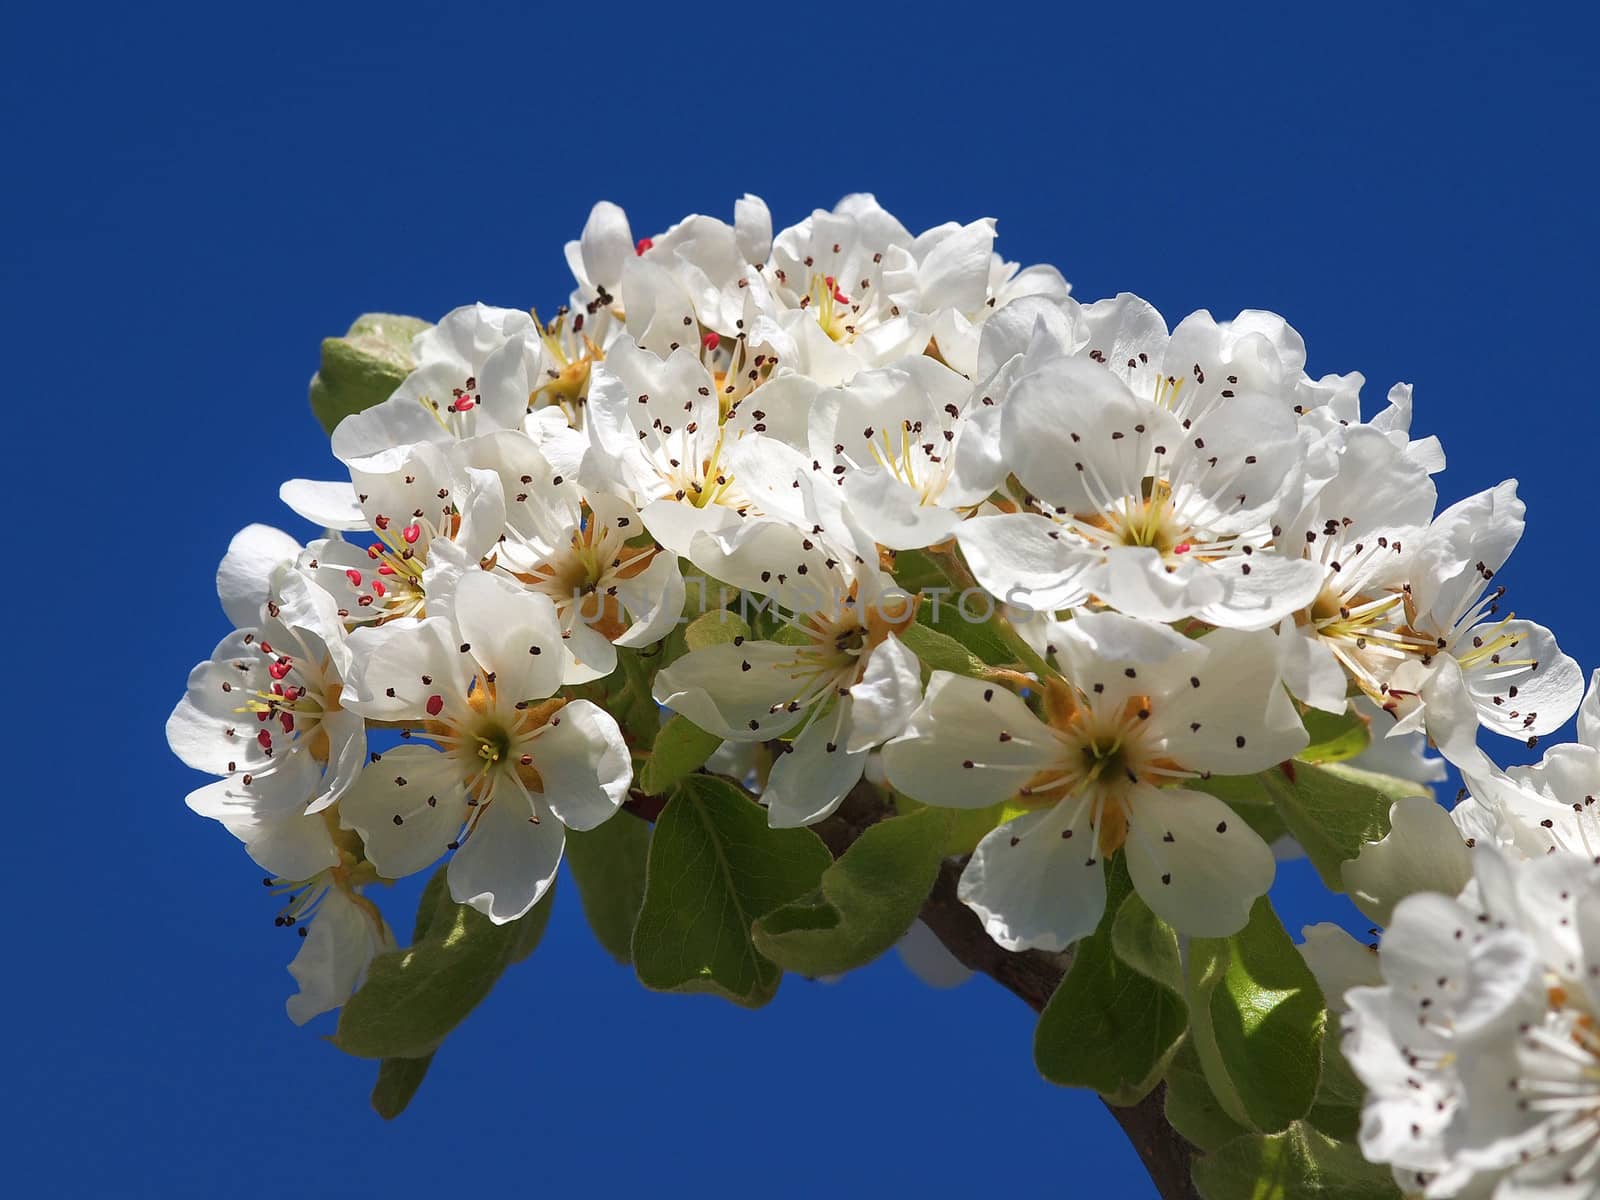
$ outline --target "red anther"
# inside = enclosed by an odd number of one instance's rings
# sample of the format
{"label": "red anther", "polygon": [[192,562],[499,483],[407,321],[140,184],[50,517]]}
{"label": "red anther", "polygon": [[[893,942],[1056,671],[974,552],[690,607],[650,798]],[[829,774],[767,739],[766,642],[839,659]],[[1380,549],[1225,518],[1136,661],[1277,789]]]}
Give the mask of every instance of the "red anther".
{"label": "red anther", "polygon": [[470,410],[474,405],[474,400],[468,396],[460,396],[451,407],[458,412],[465,412]]}
{"label": "red anther", "polygon": [[304,690],[291,686],[281,691],[286,701],[292,703],[304,694]]}
{"label": "red anther", "polygon": [[263,654],[268,655],[273,654],[273,650],[269,643],[263,640],[258,643],[258,647]]}
{"label": "red anther", "polygon": [[825,286],[831,291],[836,290],[837,287],[835,277],[831,276],[825,276],[824,278]]}
{"label": "red anther", "polygon": [[270,714],[267,710],[263,709],[256,712],[255,716],[259,723],[263,723],[267,720]]}
{"label": "red anther", "polygon": [[[283,696],[285,695],[285,689],[281,683],[274,683],[271,690],[274,695]],[[293,697],[285,697],[289,699]]]}
{"label": "red anther", "polygon": [[715,352],[720,344],[720,337],[714,330],[703,335],[702,342],[706,350]]}
{"label": "red anther", "polygon": [[347,569],[345,573],[352,587],[360,587],[363,578],[360,570],[353,569]]}
{"label": "red anther", "polygon": [[293,667],[293,660],[287,657],[279,661],[275,662],[269,666],[269,673],[274,680],[282,680]]}
{"label": "red anther", "polygon": [[833,290],[833,299],[840,304],[849,304],[849,297],[836,287]]}
{"label": "red anther", "polygon": [[285,734],[291,734],[294,729],[294,718],[292,713],[286,712],[280,712],[279,717],[280,724]]}
{"label": "red anther", "polygon": [[374,519],[374,525],[378,530],[383,531],[388,529],[390,522],[389,518],[385,515],[379,514]]}
{"label": "red anther", "polygon": [[421,533],[420,527],[417,523],[413,523],[403,528],[402,537],[407,544],[415,544],[419,538]]}
{"label": "red anther", "polygon": [[272,738],[269,731],[263,729],[258,732],[256,740],[263,749],[270,750],[272,746]]}
{"label": "red anther", "polygon": [[391,576],[395,573],[393,567],[386,563],[379,565],[378,572],[381,575]]}
{"label": "red anther", "polygon": [[373,580],[371,584],[371,589],[376,596],[383,597],[386,593],[386,588],[384,584],[381,580]]}
{"label": "red anther", "polygon": [[436,694],[429,697],[426,703],[426,710],[430,716],[438,716],[443,707],[443,699],[441,695]]}
{"label": "red anther", "polygon": [[639,239],[636,243],[636,254],[642,256],[653,247],[653,240],[647,236]]}
{"label": "red anther", "polygon": [[1174,555],[1179,555],[1187,553],[1192,549],[1191,544],[1187,542],[1183,542],[1174,546],[1172,551]]}
{"label": "red anther", "polygon": [[373,603],[374,597],[370,595],[361,595],[357,601],[359,607],[368,607]]}
{"label": "red anther", "polygon": [[382,547],[377,544],[373,544],[368,547],[367,553],[369,558],[373,560],[378,560],[382,552]]}

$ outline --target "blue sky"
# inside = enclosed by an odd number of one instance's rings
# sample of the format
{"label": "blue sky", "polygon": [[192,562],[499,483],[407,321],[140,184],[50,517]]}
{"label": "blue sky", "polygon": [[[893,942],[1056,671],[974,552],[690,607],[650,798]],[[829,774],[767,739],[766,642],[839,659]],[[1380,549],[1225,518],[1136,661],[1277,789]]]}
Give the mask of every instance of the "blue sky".
{"label": "blue sky", "polygon": [[[638,232],[759,192],[784,224],[853,190],[871,190],[910,227],[994,215],[1008,258],[1058,263],[1083,299],[1136,290],[1168,313],[1275,308],[1307,336],[1313,372],[1363,370],[1372,405],[1397,378],[1417,385],[1417,429],[1445,438],[1444,501],[1519,475],[1531,528],[1505,579],[1516,611],[1551,625],[1586,670],[1600,661],[1595,592],[1594,143],[1600,99],[1587,50],[1599,30],[1589,7],[1343,5],[1336,20],[1269,6],[1042,7],[809,7],[780,18],[739,10],[454,5],[429,12],[348,6],[46,7],[7,13],[1,48],[5,338],[14,382],[8,735],[14,827],[4,1100],[14,1194],[185,1196],[501,1190],[872,1194],[888,1187],[932,1197],[985,1190],[1150,1195],[1133,1155],[1094,1098],[1044,1085],[1031,1068],[1029,1013],[987,982],[933,994],[889,960],[831,987],[790,981],[766,1011],[646,993],[591,942],[569,888],[543,945],[450,1041],[408,1116],[385,1126],[366,1109],[371,1072],[282,1016],[294,939],[276,930],[256,872],[228,835],[182,807],[193,777],[168,755],[160,730],[188,669],[225,631],[211,576],[232,531],[253,519],[296,525],[274,498],[279,480],[333,468],[304,400],[318,342],[367,309],[435,315],[471,299],[552,309],[568,289],[560,252],[597,198],[624,203]],[[1304,864],[1283,870],[1277,898],[1294,926],[1322,910]]]}

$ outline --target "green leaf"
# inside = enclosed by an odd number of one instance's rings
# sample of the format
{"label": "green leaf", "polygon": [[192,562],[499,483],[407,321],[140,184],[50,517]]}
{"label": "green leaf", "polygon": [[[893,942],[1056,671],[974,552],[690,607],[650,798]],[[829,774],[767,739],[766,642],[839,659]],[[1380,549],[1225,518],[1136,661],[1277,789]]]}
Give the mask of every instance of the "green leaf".
{"label": "green leaf", "polygon": [[694,619],[685,629],[685,637],[688,650],[693,651],[731,642],[751,636],[749,626],[739,615],[722,609],[714,609]]}
{"label": "green leaf", "polygon": [[1185,1040],[1167,1069],[1164,1108],[1166,1119],[1180,1135],[1202,1150],[1211,1150],[1250,1131],[1228,1116],[1212,1093],[1191,1038]]}
{"label": "green leaf", "polygon": [[896,817],[869,827],[822,875],[819,889],[756,920],[753,931],[756,950],[785,969],[813,977],[843,973],[867,963],[889,949],[912,925],[937,878],[951,821],[944,810],[926,808],[914,814]]}
{"label": "green leaf", "polygon": [[993,626],[994,606],[989,597],[985,596],[982,603],[970,601],[962,608],[960,591],[937,597],[938,603],[933,603],[933,597],[918,607],[917,622],[966,649],[984,663],[995,665],[1010,665],[1016,663],[1016,655],[1006,644]]}
{"label": "green leaf", "polygon": [[1356,857],[1366,842],[1379,840],[1389,832],[1389,810],[1394,800],[1403,796],[1429,794],[1425,785],[1359,769],[1342,763],[1312,764],[1299,762],[1293,766],[1293,780],[1280,768],[1272,768],[1256,777],[1275,804],[1287,828],[1301,844],[1325,885],[1336,891],[1344,891],[1340,864]]}
{"label": "green leaf", "polygon": [[1184,993],[1184,977],[1182,959],[1174,930],[1151,911],[1136,892],[1130,891],[1115,914],[1111,929],[1112,948],[1119,960],[1179,996]]}
{"label": "green leaf", "polygon": [[626,813],[620,813],[588,832],[568,831],[565,857],[579,891],[585,915],[600,944],[621,964],[631,962],[631,942],[645,888],[646,866],[652,830],[647,822]]}
{"label": "green leaf", "polygon": [[1301,714],[1311,743],[1296,756],[1300,760],[1313,763],[1331,763],[1353,758],[1368,748],[1372,739],[1370,720],[1352,707],[1336,716],[1315,708],[1308,708]]}
{"label": "green leaf", "polygon": [[904,645],[930,668],[970,676],[981,676],[987,671],[987,664],[959,641],[920,622],[914,622],[900,631],[898,636]]}
{"label": "green leaf", "polygon": [[488,993],[507,966],[532,952],[548,920],[554,888],[521,920],[498,926],[476,910],[453,903],[445,886],[436,883],[442,870],[428,886],[436,894],[431,916],[418,918],[426,934],[407,949],[379,954],[369,966],[366,981],[343,1007],[333,1042],[348,1053],[363,1058],[419,1058],[429,1055]]}
{"label": "green leaf", "polygon": [[[1154,1086],[1183,1036],[1187,1017],[1183,995],[1160,980],[1179,971],[1176,939],[1171,930],[1140,910],[1145,906],[1132,891],[1120,854],[1109,865],[1107,910],[1094,934],[1079,941],[1069,971],[1044,1009],[1035,1032],[1034,1057],[1042,1076],[1056,1084],[1093,1088],[1117,1106],[1135,1103]],[[1134,949],[1130,941],[1140,927],[1156,934],[1151,947]],[[1124,947],[1139,965],[1125,961],[1116,951],[1116,925],[1124,920]],[[1130,903],[1136,906],[1126,919],[1121,914]]]}
{"label": "green leaf", "polygon": [[1319,1082],[1326,1012],[1320,988],[1265,897],[1257,899],[1245,928],[1229,938],[1195,938],[1190,941],[1188,959],[1188,992],[1194,1045],[1212,1090],[1225,1112],[1240,1123],[1265,1132],[1278,1132],[1310,1110]]}
{"label": "green leaf", "polygon": [[1368,1163],[1352,1143],[1333,1141],[1309,1126],[1296,1123],[1282,1133],[1269,1136],[1248,1134],[1225,1144],[1197,1161],[1193,1168],[1193,1181],[1204,1200],[1398,1200],[1400,1193],[1388,1168]]}
{"label": "green leaf", "polygon": [[715,993],[747,1007],[759,1007],[774,997],[782,970],[756,951],[751,932],[754,920],[814,890],[832,860],[825,846],[810,829],[769,829],[764,810],[736,784],[710,775],[690,775],[680,782],[658,818],[650,846],[645,892],[632,943],[632,955],[639,981],[653,990]]}
{"label": "green leaf", "polygon": [[[943,853],[947,857],[971,854],[983,837],[1005,821],[1026,811],[1007,802],[1001,802],[978,809],[943,809],[949,820],[948,832]],[[896,811],[902,814],[918,813],[928,806],[895,791],[892,798]]]}
{"label": "green leaf", "polygon": [[679,713],[671,717],[656,735],[651,753],[638,775],[638,785],[648,796],[664,795],[680,778],[700,767],[721,744],[722,738],[701,729]]}
{"label": "green leaf", "polygon": [[375,1112],[385,1120],[392,1120],[403,1112],[419,1088],[431,1065],[433,1054],[417,1058],[386,1058],[381,1061],[370,1101]]}
{"label": "green leaf", "polygon": [[1342,1053],[1337,1038],[1325,1036],[1323,1042],[1323,1066],[1315,1101],[1306,1119],[1324,1134],[1338,1139],[1353,1140],[1357,1134],[1365,1091]]}
{"label": "green leaf", "polygon": [[410,349],[412,337],[430,327],[428,322],[416,318],[389,314],[367,314],[357,319],[343,337],[323,339],[319,369],[309,384],[309,401],[314,415],[329,435],[343,417],[371,408],[389,397],[415,366]]}

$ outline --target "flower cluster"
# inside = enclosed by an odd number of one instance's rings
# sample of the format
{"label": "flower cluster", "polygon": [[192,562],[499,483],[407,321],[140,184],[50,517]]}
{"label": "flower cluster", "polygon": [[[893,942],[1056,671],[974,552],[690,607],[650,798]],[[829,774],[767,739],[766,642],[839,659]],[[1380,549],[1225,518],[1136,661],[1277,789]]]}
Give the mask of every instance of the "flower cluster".
{"label": "flower cluster", "polygon": [[[1510,481],[1439,510],[1433,478],[1445,464],[1436,439],[1411,437],[1411,390],[1399,384],[1364,418],[1360,374],[1309,376],[1303,339],[1281,318],[1261,310],[1169,322],[1137,296],[1079,303],[1055,268],[1005,262],[989,219],[912,233],[868,196],[854,195],[775,234],[765,204],[745,196],[730,223],[700,215],[640,238],[617,206],[600,203],[567,253],[576,288],[554,317],[478,304],[453,311],[410,344],[411,372],[387,400],[346,417],[332,434],[338,481],[289,480],[281,499],[325,534],[305,545],[262,525],[236,537],[217,579],[234,630],[194,672],[167,729],[183,761],[220,778],[189,796],[191,808],[222,821],[286,898],[278,921],[311,930],[295,964],[297,1021],[341,1004],[392,935],[363,888],[448,861],[449,894],[501,924],[524,916],[552,883],[568,830],[590,830],[620,811],[650,747],[623,710],[676,713],[724,744],[712,764],[748,780],[775,827],[824,822],[857,787],[992,817],[962,872],[959,893],[1002,947],[1061,950],[1095,929],[1107,903],[1103,863],[1121,854],[1138,897],[1181,935],[1234,934],[1274,879],[1273,848],[1209,781],[1273,770],[1305,749],[1315,712],[1370,723],[1389,770],[1433,778],[1437,762],[1416,755],[1423,736],[1503,812],[1537,812],[1548,841],[1589,854],[1599,837],[1566,755],[1520,775],[1501,774],[1478,744],[1480,730],[1529,742],[1560,727],[1578,707],[1583,677],[1546,628],[1513,614],[1497,576],[1522,533],[1523,508]],[[1546,1056],[1580,1045],[1576,975],[1547,988]],[[1407,901],[1388,936],[1430,921],[1418,940],[1484,927],[1475,915],[1443,925]],[[1569,1126],[1539,1126],[1566,1171],[1594,1166]],[[1587,961],[1565,941],[1516,949],[1525,964]],[[1481,837],[1522,838],[1480,813]],[[692,637],[712,613],[730,635]],[[1466,957],[1449,985],[1473,996]]]}

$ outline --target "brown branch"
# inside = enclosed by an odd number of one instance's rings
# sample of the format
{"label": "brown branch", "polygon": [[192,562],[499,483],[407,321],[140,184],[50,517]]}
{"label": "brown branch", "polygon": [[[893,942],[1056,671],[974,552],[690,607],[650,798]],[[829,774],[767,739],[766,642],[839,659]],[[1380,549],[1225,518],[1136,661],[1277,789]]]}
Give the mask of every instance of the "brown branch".
{"label": "brown branch", "polygon": [[[985,975],[1021,999],[1036,1013],[1042,1010],[1065,975],[1071,955],[1005,951],[988,936],[976,914],[958,899],[957,886],[963,863],[946,860],[920,916],[950,953],[971,970]],[[1199,1200],[1190,1177],[1194,1148],[1169,1125],[1164,1114],[1164,1082],[1138,1103],[1125,1107],[1106,1104],[1140,1157],[1163,1200]],[[846,799],[833,816],[813,827],[837,857],[869,826],[891,815],[893,810],[879,789],[862,783]]]}

